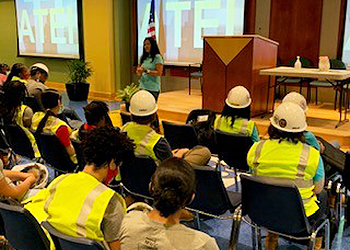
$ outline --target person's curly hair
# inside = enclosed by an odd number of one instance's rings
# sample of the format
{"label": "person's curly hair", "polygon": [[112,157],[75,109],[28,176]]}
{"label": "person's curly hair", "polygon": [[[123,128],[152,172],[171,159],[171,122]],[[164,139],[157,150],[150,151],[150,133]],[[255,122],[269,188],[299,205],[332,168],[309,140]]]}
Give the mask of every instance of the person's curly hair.
{"label": "person's curly hair", "polygon": [[127,161],[129,159],[134,156],[134,144],[131,139],[128,138],[125,133],[121,133],[119,129],[107,127],[103,127],[92,130],[83,138],[82,145],[83,152],[84,158],[87,164],[94,164],[98,168],[102,167],[104,164],[108,163],[113,160],[118,164],[123,161]]}

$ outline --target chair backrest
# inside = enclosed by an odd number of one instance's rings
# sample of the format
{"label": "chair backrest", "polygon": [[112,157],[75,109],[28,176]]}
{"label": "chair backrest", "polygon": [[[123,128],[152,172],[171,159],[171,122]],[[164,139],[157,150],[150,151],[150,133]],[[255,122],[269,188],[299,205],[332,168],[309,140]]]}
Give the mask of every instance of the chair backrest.
{"label": "chair backrest", "polygon": [[34,151],[32,147],[32,145],[29,139],[21,127],[20,127],[16,124],[8,124],[4,126],[4,129],[8,139],[8,142],[13,150],[18,154],[22,156],[24,156],[30,159],[31,159],[35,158]]}
{"label": "chair backrest", "polygon": [[[191,124],[192,122],[190,121],[200,121],[209,119],[210,114],[211,115],[215,115],[214,116],[218,113],[216,112],[211,110],[205,109],[194,109],[196,110],[192,110],[188,115],[186,120],[186,124]],[[214,119],[215,121],[215,118]]]}
{"label": "chair backrest", "polygon": [[122,121],[122,125],[124,125],[129,122],[131,121],[131,115],[132,114],[121,111],[120,114]]}
{"label": "chair backrest", "polygon": [[191,204],[188,205],[189,208],[196,209],[201,211],[215,215],[220,215],[224,213],[228,210],[234,210],[234,208],[231,204],[228,197],[227,192],[223,183],[221,176],[221,172],[208,166],[193,166],[196,174],[197,183],[195,197]]}
{"label": "chair backrest", "polygon": [[71,141],[76,153],[79,167],[79,171],[83,170],[84,167],[86,163],[83,156],[82,149],[81,141],[73,139],[71,139]]}
{"label": "chair backrest", "polygon": [[223,160],[231,167],[241,170],[245,170],[245,171],[249,170],[246,159],[247,158],[247,154],[249,150],[253,144],[253,142],[250,136],[243,135],[239,134],[235,134],[227,133],[219,131],[215,131],[215,135],[217,146],[218,156],[219,154],[219,159]]}
{"label": "chair backrest", "polygon": [[253,222],[258,225],[274,231],[287,234],[306,233],[310,233],[310,226],[306,217],[301,197],[297,187],[292,184],[283,184],[277,183],[282,180],[276,178],[272,178],[252,176],[243,173],[241,176],[242,190],[242,215],[248,215]]}
{"label": "chair backrest", "polygon": [[39,249],[46,250],[50,250],[50,243],[38,222],[29,211],[19,206],[9,205],[4,203],[0,203],[0,213],[4,223],[5,236],[9,242],[12,247],[16,249],[27,250]]}
{"label": "chair backrest", "polygon": [[56,248],[56,250],[104,250],[106,249],[101,243],[88,239],[80,237],[75,237],[69,236],[60,232],[53,227],[46,221],[42,223],[42,226],[49,232],[51,237],[55,244]]}
{"label": "chair backrest", "polygon": [[167,140],[169,143],[172,149],[183,148],[191,148],[197,145],[198,145],[197,135],[196,134],[195,130],[192,125],[187,124],[183,124],[175,123],[167,121],[162,121],[162,123],[164,131],[164,135]]}
{"label": "chair backrest", "polygon": [[130,191],[136,194],[140,194],[144,196],[150,197],[149,189],[149,185],[152,176],[156,170],[157,166],[153,159],[148,156],[137,156],[126,163],[125,161],[120,168],[120,172],[123,185]]}
{"label": "chair backrest", "polygon": [[76,166],[71,160],[66,150],[59,140],[55,135],[46,133],[42,133],[40,134],[34,133],[42,158],[54,168],[59,171],[66,173],[67,172],[72,172],[75,170]]}
{"label": "chair backrest", "polygon": [[28,106],[32,109],[34,113],[40,111],[44,111],[43,107],[41,105],[38,100],[38,99],[34,98],[36,97],[30,97],[28,96],[24,98],[23,104],[27,105]]}
{"label": "chair backrest", "polygon": [[346,66],[345,63],[340,60],[335,59],[331,59],[330,62],[330,68],[333,69],[341,69],[346,70]]}

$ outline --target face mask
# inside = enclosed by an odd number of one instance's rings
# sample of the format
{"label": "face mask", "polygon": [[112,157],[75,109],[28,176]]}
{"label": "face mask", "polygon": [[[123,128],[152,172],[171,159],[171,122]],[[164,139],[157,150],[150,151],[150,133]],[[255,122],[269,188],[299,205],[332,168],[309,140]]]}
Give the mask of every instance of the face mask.
{"label": "face mask", "polygon": [[59,113],[60,114],[64,111],[64,107],[61,103],[59,110],[58,114]]}
{"label": "face mask", "polygon": [[118,168],[117,168],[114,170],[108,169],[106,181],[105,179],[104,183],[105,185],[109,185],[112,180],[117,176],[119,171],[118,172]]}
{"label": "face mask", "polygon": [[7,77],[10,73],[10,71],[7,71],[6,73]]}

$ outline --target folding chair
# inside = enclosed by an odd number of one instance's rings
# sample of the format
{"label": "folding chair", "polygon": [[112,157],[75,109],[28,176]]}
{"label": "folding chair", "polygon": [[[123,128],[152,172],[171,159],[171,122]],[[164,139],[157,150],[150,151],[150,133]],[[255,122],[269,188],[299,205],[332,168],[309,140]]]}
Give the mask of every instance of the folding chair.
{"label": "folding chair", "polygon": [[6,124],[4,127],[5,132],[8,139],[9,144],[16,153],[22,156],[24,156],[30,159],[34,159],[35,157],[33,148],[31,143],[29,139],[21,127],[16,124]]}
{"label": "folding chair", "polygon": [[149,192],[149,185],[152,176],[156,170],[157,166],[153,159],[148,156],[137,156],[129,162],[125,162],[120,168],[120,171],[123,187],[127,192],[137,197],[147,201],[152,200],[151,196]]}
{"label": "folding chair", "polygon": [[164,121],[163,119],[162,123],[164,131],[164,135],[167,140],[169,143],[172,149],[183,148],[191,148],[199,144],[198,143],[198,142],[196,133],[192,125],[186,124],[175,123],[168,121]]}
{"label": "folding chair", "polygon": [[106,249],[102,243],[91,240],[86,238],[78,237],[73,237],[62,233],[57,230],[53,227],[46,221],[45,220],[42,224],[43,227],[49,232],[51,237],[55,244],[56,248],[56,250],[106,250]]}
{"label": "folding chair", "polygon": [[54,168],[58,172],[65,173],[70,172],[74,172],[78,166],[72,162],[66,150],[59,140],[56,136],[52,134],[44,133],[38,134],[34,133],[39,149],[44,160]]}
{"label": "folding chair", "polygon": [[238,183],[237,172],[238,170],[243,171],[248,171],[249,167],[247,164],[247,154],[249,150],[253,144],[251,137],[245,135],[228,133],[219,131],[215,131],[215,136],[219,159],[219,162],[224,161],[230,167],[235,171],[236,191],[238,191]]}
{"label": "folding chair", "polygon": [[238,193],[226,190],[221,177],[221,172],[208,166],[193,166],[196,174],[197,183],[195,197],[193,201],[187,207],[187,209],[195,213],[196,223],[196,227],[200,230],[200,224],[199,215],[203,215],[222,220],[233,219],[232,215],[226,216],[222,216],[228,209],[232,214],[236,207],[240,204],[241,200],[241,195]]}
{"label": "folding chair", "polygon": [[36,249],[45,250],[50,250],[50,243],[38,222],[30,212],[24,208],[20,206],[10,205],[4,203],[0,203],[0,213],[4,223],[5,236],[13,248],[23,250],[32,250]]}
{"label": "folding chair", "polygon": [[[309,222],[305,214],[303,203],[298,188],[291,182],[274,178],[253,176],[245,174],[241,174],[242,190],[242,206],[236,209],[240,211],[242,216],[238,216],[235,221],[242,220],[252,226],[258,237],[258,249],[261,249],[261,228],[277,234],[290,240],[298,242],[302,244],[308,244],[308,249],[313,249],[315,244],[315,240],[318,233],[322,228],[325,228],[325,249],[328,250],[330,242],[329,237],[329,221],[325,215],[312,225]],[[234,249],[234,243],[237,239],[231,238],[230,249]],[[255,248],[256,239],[253,233],[253,247]],[[232,224],[237,227],[237,222]]]}

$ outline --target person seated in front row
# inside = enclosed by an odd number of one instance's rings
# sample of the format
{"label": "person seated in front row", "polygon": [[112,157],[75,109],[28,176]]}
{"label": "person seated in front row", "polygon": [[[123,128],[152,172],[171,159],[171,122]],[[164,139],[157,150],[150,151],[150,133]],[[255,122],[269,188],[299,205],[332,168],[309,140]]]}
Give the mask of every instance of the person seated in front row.
{"label": "person seated in front row", "polygon": [[71,137],[75,139],[82,140],[83,136],[89,131],[97,128],[104,127],[113,127],[112,121],[111,120],[108,114],[109,110],[109,109],[106,103],[102,101],[93,101],[83,108],[86,121],[80,128],[80,129],[73,132]]}
{"label": "person seated in front row", "polygon": [[[323,162],[318,151],[313,147],[306,144],[304,134],[307,127],[306,119],[304,111],[296,103],[286,102],[280,105],[275,111],[272,118],[270,119],[271,123],[268,129],[269,139],[254,143],[247,155],[247,162],[253,175],[271,178],[266,181],[277,181],[291,183],[295,184],[298,188],[303,202],[306,215],[311,225],[327,212],[327,193],[323,190],[325,177]],[[265,249],[270,250],[276,249],[278,237],[272,233],[268,233],[265,243]],[[314,249],[321,249],[323,237],[318,236],[316,239],[316,245]]]}
{"label": "person seated in front row", "polygon": [[225,105],[221,114],[221,115],[216,118],[214,124],[214,129],[224,132],[235,134],[241,134],[249,136],[256,142],[259,141],[259,135],[256,124],[250,119],[250,113],[251,101],[250,95],[248,91],[245,87],[241,86],[237,86],[231,89],[225,101]]}
{"label": "person seated in front row", "polygon": [[146,90],[140,90],[131,97],[130,104],[131,122],[129,122],[122,127],[121,131],[127,133],[128,137],[134,140],[136,145],[135,154],[138,155],[149,155],[159,166],[160,162],[174,155],[180,158],[185,158],[189,163],[197,165],[205,165],[209,162],[211,155],[209,149],[203,146],[196,146],[190,150],[188,149],[175,149],[173,153],[167,140],[161,135],[155,132],[151,127],[152,122],[156,119],[156,113],[158,108],[154,96]]}
{"label": "person seated in front row", "polygon": [[133,156],[133,142],[124,134],[119,132],[119,129],[109,128],[100,128],[93,130],[84,137],[82,143],[83,153],[87,163],[82,172],[71,174],[62,175],[53,180],[47,188],[42,190],[34,196],[24,202],[26,203],[25,208],[29,210],[39,222],[48,221],[54,228],[63,233],[75,237],[82,237],[101,242],[107,242],[109,249],[114,250],[119,249],[119,231],[126,208],[123,198],[118,194],[107,186],[106,180],[108,175],[114,175],[118,174],[118,169],[122,162]]}
{"label": "person seated in front row", "polygon": [[66,150],[69,156],[73,163],[77,163],[77,159],[76,155],[75,150],[71,142],[70,137],[72,130],[67,123],[61,120],[57,116],[59,111],[62,104],[61,99],[61,95],[57,91],[52,89],[48,89],[42,93],[41,97],[42,103],[45,109],[45,112],[40,111],[35,113],[32,119],[31,129],[40,134],[41,132],[50,133],[56,135],[59,140]]}
{"label": "person seated in front row", "polygon": [[7,75],[10,71],[10,69],[8,65],[6,64],[0,64],[0,87],[5,83],[7,79]]}
{"label": "person seated in front row", "polygon": [[193,200],[195,195],[196,181],[195,173],[193,169],[185,160],[177,158],[169,158],[160,164],[153,176],[150,185],[150,193],[154,200],[154,209],[143,203],[136,203],[129,207],[128,212],[123,221],[120,231],[120,237],[121,249],[152,249],[165,250],[179,249],[186,250],[200,249],[213,250],[219,249],[215,239],[204,233],[185,226],[180,223],[180,217],[185,206],[189,204]]}

